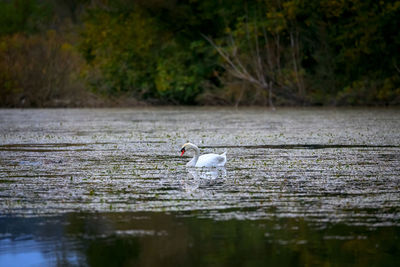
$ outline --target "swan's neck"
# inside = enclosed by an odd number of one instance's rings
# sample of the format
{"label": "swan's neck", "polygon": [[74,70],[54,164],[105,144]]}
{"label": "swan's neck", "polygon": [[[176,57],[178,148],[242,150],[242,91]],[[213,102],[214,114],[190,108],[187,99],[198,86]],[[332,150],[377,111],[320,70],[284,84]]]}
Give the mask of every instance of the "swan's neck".
{"label": "swan's neck", "polygon": [[195,153],[193,160],[194,158],[196,163],[198,159],[200,155],[200,153],[199,148],[195,145],[192,145],[192,149],[196,152]]}
{"label": "swan's neck", "polygon": [[194,150],[195,154],[193,158],[187,165],[191,166],[195,166],[197,161],[198,161],[199,155],[200,157],[200,152],[198,147],[196,145],[192,144],[191,147]]}

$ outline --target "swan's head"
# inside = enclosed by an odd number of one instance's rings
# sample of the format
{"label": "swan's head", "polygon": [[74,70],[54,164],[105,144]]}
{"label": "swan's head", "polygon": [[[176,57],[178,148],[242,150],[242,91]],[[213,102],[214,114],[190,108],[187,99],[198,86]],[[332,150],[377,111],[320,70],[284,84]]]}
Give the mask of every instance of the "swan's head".
{"label": "swan's head", "polygon": [[190,143],[185,143],[182,147],[180,151],[181,152],[181,156],[183,156],[183,155],[186,151],[190,149],[194,149],[196,146],[194,144]]}

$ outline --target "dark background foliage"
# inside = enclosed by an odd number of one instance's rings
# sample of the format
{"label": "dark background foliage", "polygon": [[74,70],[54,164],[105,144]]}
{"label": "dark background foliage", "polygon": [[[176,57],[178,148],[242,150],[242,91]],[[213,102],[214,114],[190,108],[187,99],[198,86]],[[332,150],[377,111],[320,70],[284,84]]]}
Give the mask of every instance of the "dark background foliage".
{"label": "dark background foliage", "polygon": [[10,0],[0,2],[0,107],[89,106],[109,105],[166,104],[282,105],[398,105],[400,101],[400,35],[397,30],[400,23],[400,1],[322,0],[250,0],[246,1],[182,0],[119,0],[115,1],[99,0]]}

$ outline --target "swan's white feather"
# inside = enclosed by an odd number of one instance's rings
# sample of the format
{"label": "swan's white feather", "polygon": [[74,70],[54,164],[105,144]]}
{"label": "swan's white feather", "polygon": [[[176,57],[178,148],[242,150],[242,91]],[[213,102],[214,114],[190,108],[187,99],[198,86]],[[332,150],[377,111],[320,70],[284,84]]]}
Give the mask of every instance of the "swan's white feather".
{"label": "swan's white feather", "polygon": [[195,167],[221,167],[225,165],[226,161],[226,153],[220,155],[216,154],[205,154],[200,156],[197,161],[195,165]]}

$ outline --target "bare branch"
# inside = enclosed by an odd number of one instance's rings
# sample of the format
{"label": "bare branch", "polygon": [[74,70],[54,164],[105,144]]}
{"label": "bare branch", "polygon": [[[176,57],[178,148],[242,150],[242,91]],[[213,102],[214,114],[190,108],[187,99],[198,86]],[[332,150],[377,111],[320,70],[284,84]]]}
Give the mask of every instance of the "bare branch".
{"label": "bare branch", "polygon": [[397,65],[396,62],[393,61],[393,65],[398,73],[400,74],[400,69]]}
{"label": "bare branch", "polygon": [[[248,72],[243,66],[240,61],[237,57],[238,56],[234,57],[236,64],[231,59],[227,53],[223,51],[223,49],[217,45],[215,43],[212,39],[207,36],[203,34],[201,34],[216,50],[232,69],[231,74],[235,77],[240,79],[249,81],[249,82],[261,87],[265,87],[264,86],[260,81],[256,79],[251,75]],[[239,66],[236,65],[238,64]]]}

